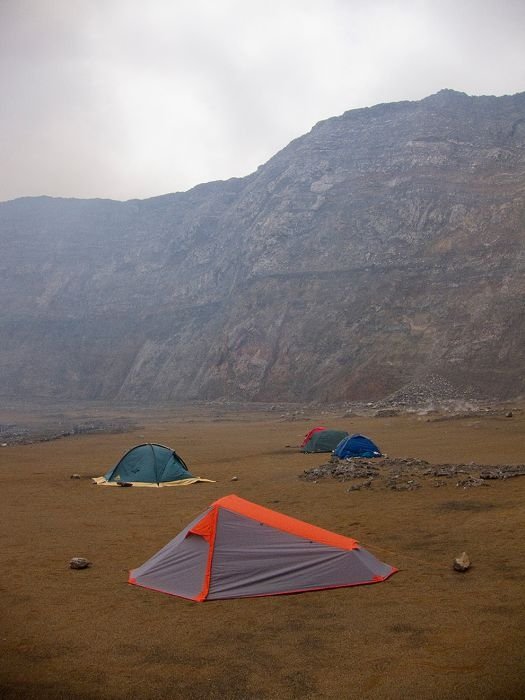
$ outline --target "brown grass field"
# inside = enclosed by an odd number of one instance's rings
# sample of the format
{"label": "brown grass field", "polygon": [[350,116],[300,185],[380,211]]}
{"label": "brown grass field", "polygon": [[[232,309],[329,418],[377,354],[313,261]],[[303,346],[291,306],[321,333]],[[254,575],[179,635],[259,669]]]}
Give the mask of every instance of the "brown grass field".
{"label": "brown grass field", "polygon": [[[309,427],[321,423],[371,436],[389,456],[425,458],[431,462],[523,463],[525,459],[525,412],[518,412],[513,418],[483,417],[430,422],[418,417],[369,418],[311,415],[311,420],[285,421],[274,413],[249,412],[223,415],[190,408],[133,415],[140,427],[129,434],[83,436],[0,449],[0,493],[1,543],[0,698],[93,698],[269,700],[319,698],[509,699],[525,697],[525,537],[525,477],[493,482],[484,488],[458,489],[453,480],[443,488],[424,487],[413,493],[371,489],[348,494],[347,485],[333,481],[307,483],[297,477],[303,470],[327,461],[324,455],[305,455],[285,445],[296,445]],[[377,556],[401,570],[381,584],[282,596],[196,603],[127,585],[127,570],[140,565],[214,500],[230,492],[355,539]],[[170,445],[184,457],[194,474],[216,479],[216,483],[161,489],[95,487],[87,477],[103,474],[131,445],[149,440]],[[472,569],[461,575],[452,570],[452,560],[464,550],[472,557]],[[71,556],[86,556],[94,566],[80,572],[67,568]],[[74,471],[87,478],[70,480]],[[14,419],[4,410],[0,420]]]}

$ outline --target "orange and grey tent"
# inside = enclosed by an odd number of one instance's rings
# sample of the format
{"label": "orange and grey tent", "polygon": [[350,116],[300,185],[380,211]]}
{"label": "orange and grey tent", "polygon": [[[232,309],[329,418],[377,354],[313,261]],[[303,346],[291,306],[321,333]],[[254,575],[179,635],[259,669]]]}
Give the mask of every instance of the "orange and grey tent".
{"label": "orange and grey tent", "polygon": [[398,570],[380,561],[360,546],[356,540],[331,532],[247,501],[234,495],[229,495],[214,502],[162,549],[139,568],[130,571],[129,583],[161,592],[197,601],[285,594],[382,582]]}

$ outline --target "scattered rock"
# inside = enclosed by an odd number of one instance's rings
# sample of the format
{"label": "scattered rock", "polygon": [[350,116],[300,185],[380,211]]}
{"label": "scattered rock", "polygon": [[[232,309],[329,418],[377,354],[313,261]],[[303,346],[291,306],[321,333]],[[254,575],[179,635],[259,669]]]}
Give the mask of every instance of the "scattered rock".
{"label": "scattered rock", "polygon": [[402,491],[412,491],[421,488],[421,485],[417,481],[413,480],[409,480],[405,482],[401,482],[396,480],[392,480],[391,482],[387,484],[391,490]]}
{"label": "scattered rock", "polygon": [[347,490],[348,492],[361,490],[365,488],[370,488],[372,484],[373,479],[371,478],[359,484],[354,484],[350,486]]}
{"label": "scattered rock", "polygon": [[[12,444],[32,444],[36,442],[47,442],[81,434],[104,433],[118,433],[127,432],[135,426],[126,419],[116,418],[118,419],[106,420],[93,419],[74,423],[70,421],[42,423],[38,425],[25,426],[13,424],[5,425],[0,425],[0,439],[7,440]],[[1,445],[8,446],[6,442]]]}
{"label": "scattered rock", "polygon": [[91,562],[87,559],[82,557],[74,557],[70,560],[69,565],[71,569],[85,569],[91,566]]}
{"label": "scattered rock", "polygon": [[386,408],[393,407],[409,407],[426,406],[430,408],[437,403],[467,398],[464,392],[460,390],[444,378],[439,375],[431,375],[424,378],[424,380],[411,382],[389,396],[377,403],[378,408],[382,407]]}
{"label": "scattered rock", "polygon": [[525,465],[503,465],[499,467],[490,467],[481,471],[479,475],[480,479],[506,479],[519,476],[525,476]]}
{"label": "scattered rock", "polygon": [[433,470],[434,476],[439,477],[451,477],[457,473],[456,467],[447,465]]}
{"label": "scattered rock", "polygon": [[230,481],[235,482],[233,481],[238,481],[238,477],[237,476],[233,476],[230,480]]}
{"label": "scattered rock", "polygon": [[512,411],[508,411],[505,413],[505,417],[508,418],[512,418],[513,416],[513,415]]}
{"label": "scattered rock", "polygon": [[332,457],[330,463],[305,471],[300,477],[309,481],[316,481],[320,478],[324,478],[331,477],[343,482],[347,480],[361,478],[373,478],[379,474],[379,467],[372,463],[372,460],[340,460],[336,457]]}
{"label": "scattered rock", "polygon": [[470,476],[467,477],[458,481],[456,485],[457,487],[461,487],[465,489],[468,488],[483,486],[489,486],[484,480]]}
{"label": "scattered rock", "polygon": [[7,447],[8,445],[8,443],[1,443],[1,447]]}
{"label": "scattered rock", "polygon": [[503,478],[502,472],[498,469],[487,469],[480,472],[479,478],[485,480],[494,480]]}
{"label": "scattered rock", "polygon": [[385,455],[379,458],[349,458],[341,460],[332,454],[327,463],[304,471],[298,478],[315,483],[326,478],[332,478],[342,482],[357,479],[375,479],[375,486],[397,490],[414,490],[421,487],[420,480],[434,487],[447,486],[447,480],[454,478],[457,487],[468,488],[487,485],[488,480],[504,480],[519,476],[525,476],[525,464],[513,465],[479,465],[473,462],[466,464],[452,464],[430,465],[427,461],[413,458],[390,458]]}
{"label": "scattered rock", "polygon": [[70,479],[81,479],[81,478],[80,474],[76,473],[72,474],[71,473]]}
{"label": "scattered rock", "polygon": [[466,552],[464,552],[458,557],[454,559],[453,566],[453,570],[460,572],[465,572],[470,568],[471,564],[470,558]]}

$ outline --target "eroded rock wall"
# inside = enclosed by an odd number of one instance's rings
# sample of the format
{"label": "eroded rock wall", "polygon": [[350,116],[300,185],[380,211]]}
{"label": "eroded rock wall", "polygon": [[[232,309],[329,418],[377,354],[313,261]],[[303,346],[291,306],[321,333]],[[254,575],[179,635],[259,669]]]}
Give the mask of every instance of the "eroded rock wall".
{"label": "eroded rock wall", "polygon": [[72,398],[163,400],[229,397],[251,400],[343,400],[380,398],[411,381],[436,373],[462,389],[481,396],[507,397],[525,393],[524,339],[525,163],[525,93],[503,97],[472,97],[444,90],[419,102],[403,102],[354,111],[320,123],[246,178],[200,185],[189,192],[126,202],[29,198],[0,204],[0,395]]}

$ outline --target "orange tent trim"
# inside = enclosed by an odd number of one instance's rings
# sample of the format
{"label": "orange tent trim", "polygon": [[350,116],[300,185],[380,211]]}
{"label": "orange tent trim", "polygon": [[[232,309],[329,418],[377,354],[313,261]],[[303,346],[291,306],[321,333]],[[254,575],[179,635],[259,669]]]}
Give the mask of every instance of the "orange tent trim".
{"label": "orange tent trim", "polygon": [[234,513],[239,514],[293,535],[309,540],[348,551],[359,549],[358,541],[329,531],[247,501],[235,495],[229,495],[219,499],[212,504],[212,508],[224,508]]}
{"label": "orange tent trim", "polygon": [[208,541],[209,546],[207,564],[202,589],[196,598],[196,601],[201,602],[207,598],[210,586],[213,558],[215,546],[216,527],[218,514],[218,508],[213,508],[206,517],[201,520],[188,534],[192,533],[200,535]]}

